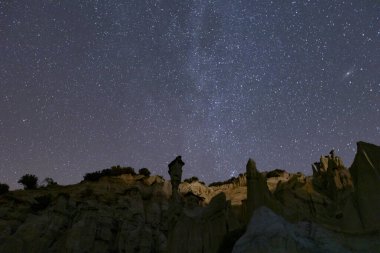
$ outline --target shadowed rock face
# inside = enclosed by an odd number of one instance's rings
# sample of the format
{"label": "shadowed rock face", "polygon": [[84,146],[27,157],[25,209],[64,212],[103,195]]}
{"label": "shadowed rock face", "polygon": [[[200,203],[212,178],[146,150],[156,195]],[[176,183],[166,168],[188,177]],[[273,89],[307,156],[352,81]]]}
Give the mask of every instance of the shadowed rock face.
{"label": "shadowed rock face", "polygon": [[[193,249],[201,249],[205,252],[218,252],[226,234],[241,226],[231,210],[231,205],[223,192],[214,192],[198,182],[173,188],[178,191],[178,199],[172,199],[172,184],[158,176],[144,177],[137,175],[124,175],[117,177],[106,177],[97,182],[83,182],[79,184],[65,187],[59,186],[31,191],[14,191],[0,197],[0,253],[68,252],[75,253],[96,252],[103,253],[116,252],[120,253],[137,252],[197,252]],[[38,199],[49,199],[49,202],[38,210],[34,208]],[[173,216],[171,206],[172,201],[179,209],[174,222],[169,220]],[[198,193],[206,194],[208,198],[207,204],[204,208],[201,204],[204,198]]]}
{"label": "shadowed rock face", "polygon": [[170,162],[168,166],[169,168],[168,172],[170,176],[172,188],[172,196],[173,200],[178,202],[180,197],[178,193],[178,189],[180,184],[182,180],[182,167],[186,164],[182,161],[181,156],[177,156],[172,162]]}
{"label": "shadowed rock face", "polygon": [[228,233],[240,227],[240,225],[230,211],[229,203],[226,200],[225,193],[220,193],[211,200],[208,206],[189,209],[184,209],[173,229],[172,233],[172,238],[170,238],[170,245],[168,245],[168,251],[173,253],[178,252],[188,253],[197,252],[218,252],[223,240]]}
{"label": "shadowed rock face", "polygon": [[270,206],[271,194],[268,188],[267,183],[266,177],[257,170],[255,162],[250,158],[246,166],[247,182],[247,200],[246,204],[247,208],[247,215],[246,219],[249,220],[254,210],[261,206]]}
{"label": "shadowed rock face", "polygon": [[[15,192],[1,199],[0,219],[0,253],[54,252],[166,252],[166,234],[167,230],[165,216],[167,208],[167,197],[162,189],[164,185],[157,182],[150,186],[145,185],[138,180],[127,183],[119,179],[104,179],[97,183],[84,183],[69,187],[59,187],[48,190],[37,190],[33,192]],[[36,195],[51,194],[51,201],[46,209],[31,213],[30,206],[34,203]]]}
{"label": "shadowed rock face", "polygon": [[172,195],[177,197],[172,197],[169,204],[169,213],[170,217],[169,226],[167,252],[172,253],[182,252],[183,253],[202,252],[217,253],[220,247],[226,234],[240,227],[240,225],[230,209],[230,202],[227,202],[225,194],[222,192],[213,197],[207,206],[203,207],[200,203],[206,198],[195,194],[191,190],[185,193],[181,199],[178,192],[180,180],[174,180],[175,170],[182,172],[183,163],[181,157],[177,157],[174,161],[169,164],[169,171],[173,185],[174,183]]}
{"label": "shadowed rock face", "polygon": [[358,142],[357,147],[357,153],[353,163],[349,170],[352,176],[355,190],[354,193],[354,204],[358,211],[361,222],[365,230],[372,230],[380,228],[380,147],[375,145],[362,142]]}

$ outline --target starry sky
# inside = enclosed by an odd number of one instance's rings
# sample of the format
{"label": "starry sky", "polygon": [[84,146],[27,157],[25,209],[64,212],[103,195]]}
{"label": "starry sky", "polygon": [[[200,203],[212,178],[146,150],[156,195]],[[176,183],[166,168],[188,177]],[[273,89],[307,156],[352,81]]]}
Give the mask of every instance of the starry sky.
{"label": "starry sky", "polygon": [[331,1],[321,0],[287,1],[243,0],[230,1],[112,0],[0,0],[0,181],[16,189],[18,179],[28,172],[41,178],[51,177],[61,184],[79,183],[85,173],[106,168],[113,165],[132,166],[137,170],[144,167],[167,178],[167,164],[180,154],[185,162],[183,178],[195,175],[207,183],[225,180],[244,171],[248,157],[255,159],[260,171],[278,168],[311,174],[311,164],[333,148],[349,167],[356,151],[356,142],[361,140],[380,145],[380,0],[344,0]]}

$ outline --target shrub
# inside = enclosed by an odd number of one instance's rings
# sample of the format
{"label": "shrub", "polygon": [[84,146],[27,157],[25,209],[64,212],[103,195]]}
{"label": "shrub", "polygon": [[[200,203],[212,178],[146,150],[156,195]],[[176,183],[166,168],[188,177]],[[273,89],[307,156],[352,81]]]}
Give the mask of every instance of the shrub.
{"label": "shrub", "polygon": [[190,184],[190,183],[199,181],[198,177],[194,176],[190,178],[184,180],[184,182],[186,182]]}
{"label": "shrub", "polygon": [[101,171],[97,171],[90,173],[86,173],[84,176],[84,180],[91,181],[98,181],[102,176]]}
{"label": "shrub", "polygon": [[52,186],[58,185],[57,182],[55,182],[52,178],[48,177],[46,178],[45,178],[43,182],[45,182],[47,187]]}
{"label": "shrub", "polygon": [[119,176],[125,174],[137,175],[132,167],[120,167],[119,165],[117,166],[112,166],[112,167],[108,169],[104,169],[101,171],[97,171],[90,173],[86,173],[84,176],[84,180],[89,181],[97,181],[101,178],[107,176]]}
{"label": "shrub", "polygon": [[286,171],[280,169],[276,169],[272,171],[271,171],[266,174],[266,178],[279,177]]}
{"label": "shrub", "polygon": [[[233,177],[225,181],[221,182],[214,182],[210,184],[209,183],[209,187],[214,186],[219,186],[227,184],[233,184],[239,182],[239,178]],[[239,175],[240,177],[240,174]]]}
{"label": "shrub", "polygon": [[0,183],[0,195],[4,194],[8,192],[9,192],[9,186],[6,184],[4,184]]}
{"label": "shrub", "polygon": [[147,177],[149,177],[151,173],[149,170],[150,169],[145,168],[141,168],[139,171],[139,175],[143,175]]}
{"label": "shrub", "polygon": [[119,166],[114,166],[110,168],[112,169],[106,169],[101,172],[106,176],[117,176],[121,175],[126,174],[136,175],[134,168],[130,167],[121,167],[118,165]]}
{"label": "shrub", "polygon": [[217,181],[219,182],[214,182],[209,184],[209,187],[215,186],[219,186],[224,184],[224,182]]}
{"label": "shrub", "polygon": [[37,187],[38,178],[34,175],[30,174],[26,174],[20,178],[18,182],[18,183],[23,185],[24,187],[24,189],[36,189]]}

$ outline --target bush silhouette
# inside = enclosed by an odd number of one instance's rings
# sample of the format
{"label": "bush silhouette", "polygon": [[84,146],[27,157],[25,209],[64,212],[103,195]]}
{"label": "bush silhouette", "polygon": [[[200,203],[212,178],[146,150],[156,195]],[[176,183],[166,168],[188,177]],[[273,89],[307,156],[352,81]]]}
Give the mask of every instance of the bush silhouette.
{"label": "bush silhouette", "polygon": [[234,177],[231,178],[225,181],[221,182],[214,182],[210,184],[209,183],[209,187],[214,186],[220,186],[226,184],[231,184],[236,183],[240,180],[238,178]]}
{"label": "bush silhouette", "polygon": [[146,177],[150,176],[151,172],[150,173],[149,169],[145,168],[141,168],[139,171],[139,174],[142,175],[146,176]]}
{"label": "bush silhouette", "polygon": [[217,182],[210,183],[209,186],[209,187],[216,186],[220,186],[224,184],[224,182],[217,181]]}
{"label": "bush silhouette", "polygon": [[266,178],[279,177],[286,171],[284,170],[278,169],[274,169],[276,170],[271,171],[266,174]]}
{"label": "bush silhouette", "polygon": [[87,181],[97,181],[101,178],[107,176],[119,176],[125,174],[137,175],[132,167],[122,167],[118,165],[119,166],[112,166],[112,167],[108,169],[104,169],[101,171],[97,171],[90,173],[86,173],[84,176],[84,180]]}
{"label": "bush silhouette", "polygon": [[0,183],[0,195],[4,194],[8,192],[9,192],[9,186],[6,184],[4,184]]}
{"label": "bush silhouette", "polygon": [[18,182],[18,183],[23,185],[24,187],[24,189],[36,189],[37,187],[38,178],[34,175],[30,174],[26,174],[20,178]]}
{"label": "bush silhouette", "polygon": [[57,182],[55,182],[52,178],[48,177],[46,178],[45,178],[43,182],[46,182],[46,187],[58,185]]}
{"label": "bush silhouette", "polygon": [[190,178],[184,180],[184,182],[186,182],[190,184],[190,183],[199,181],[198,177],[194,176]]}

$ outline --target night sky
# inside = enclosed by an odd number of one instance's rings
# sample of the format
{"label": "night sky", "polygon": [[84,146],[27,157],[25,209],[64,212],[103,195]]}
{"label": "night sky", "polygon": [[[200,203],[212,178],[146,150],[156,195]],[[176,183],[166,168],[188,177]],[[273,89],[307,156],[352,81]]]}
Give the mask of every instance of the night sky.
{"label": "night sky", "polygon": [[224,180],[243,172],[248,158],[255,159],[260,171],[278,168],[311,174],[311,164],[333,148],[349,167],[356,151],[356,142],[361,140],[380,145],[380,1],[373,0],[323,1],[310,1],[221,0],[217,1],[119,0],[66,1],[52,0],[0,0],[0,182],[9,184],[12,188],[19,187],[17,180],[26,173],[36,174],[41,180],[49,176],[61,184],[79,183],[85,173],[106,168],[113,165],[132,166],[137,170],[144,167],[167,178],[167,164],[181,154],[185,164],[183,179],[195,175],[207,183]]}

